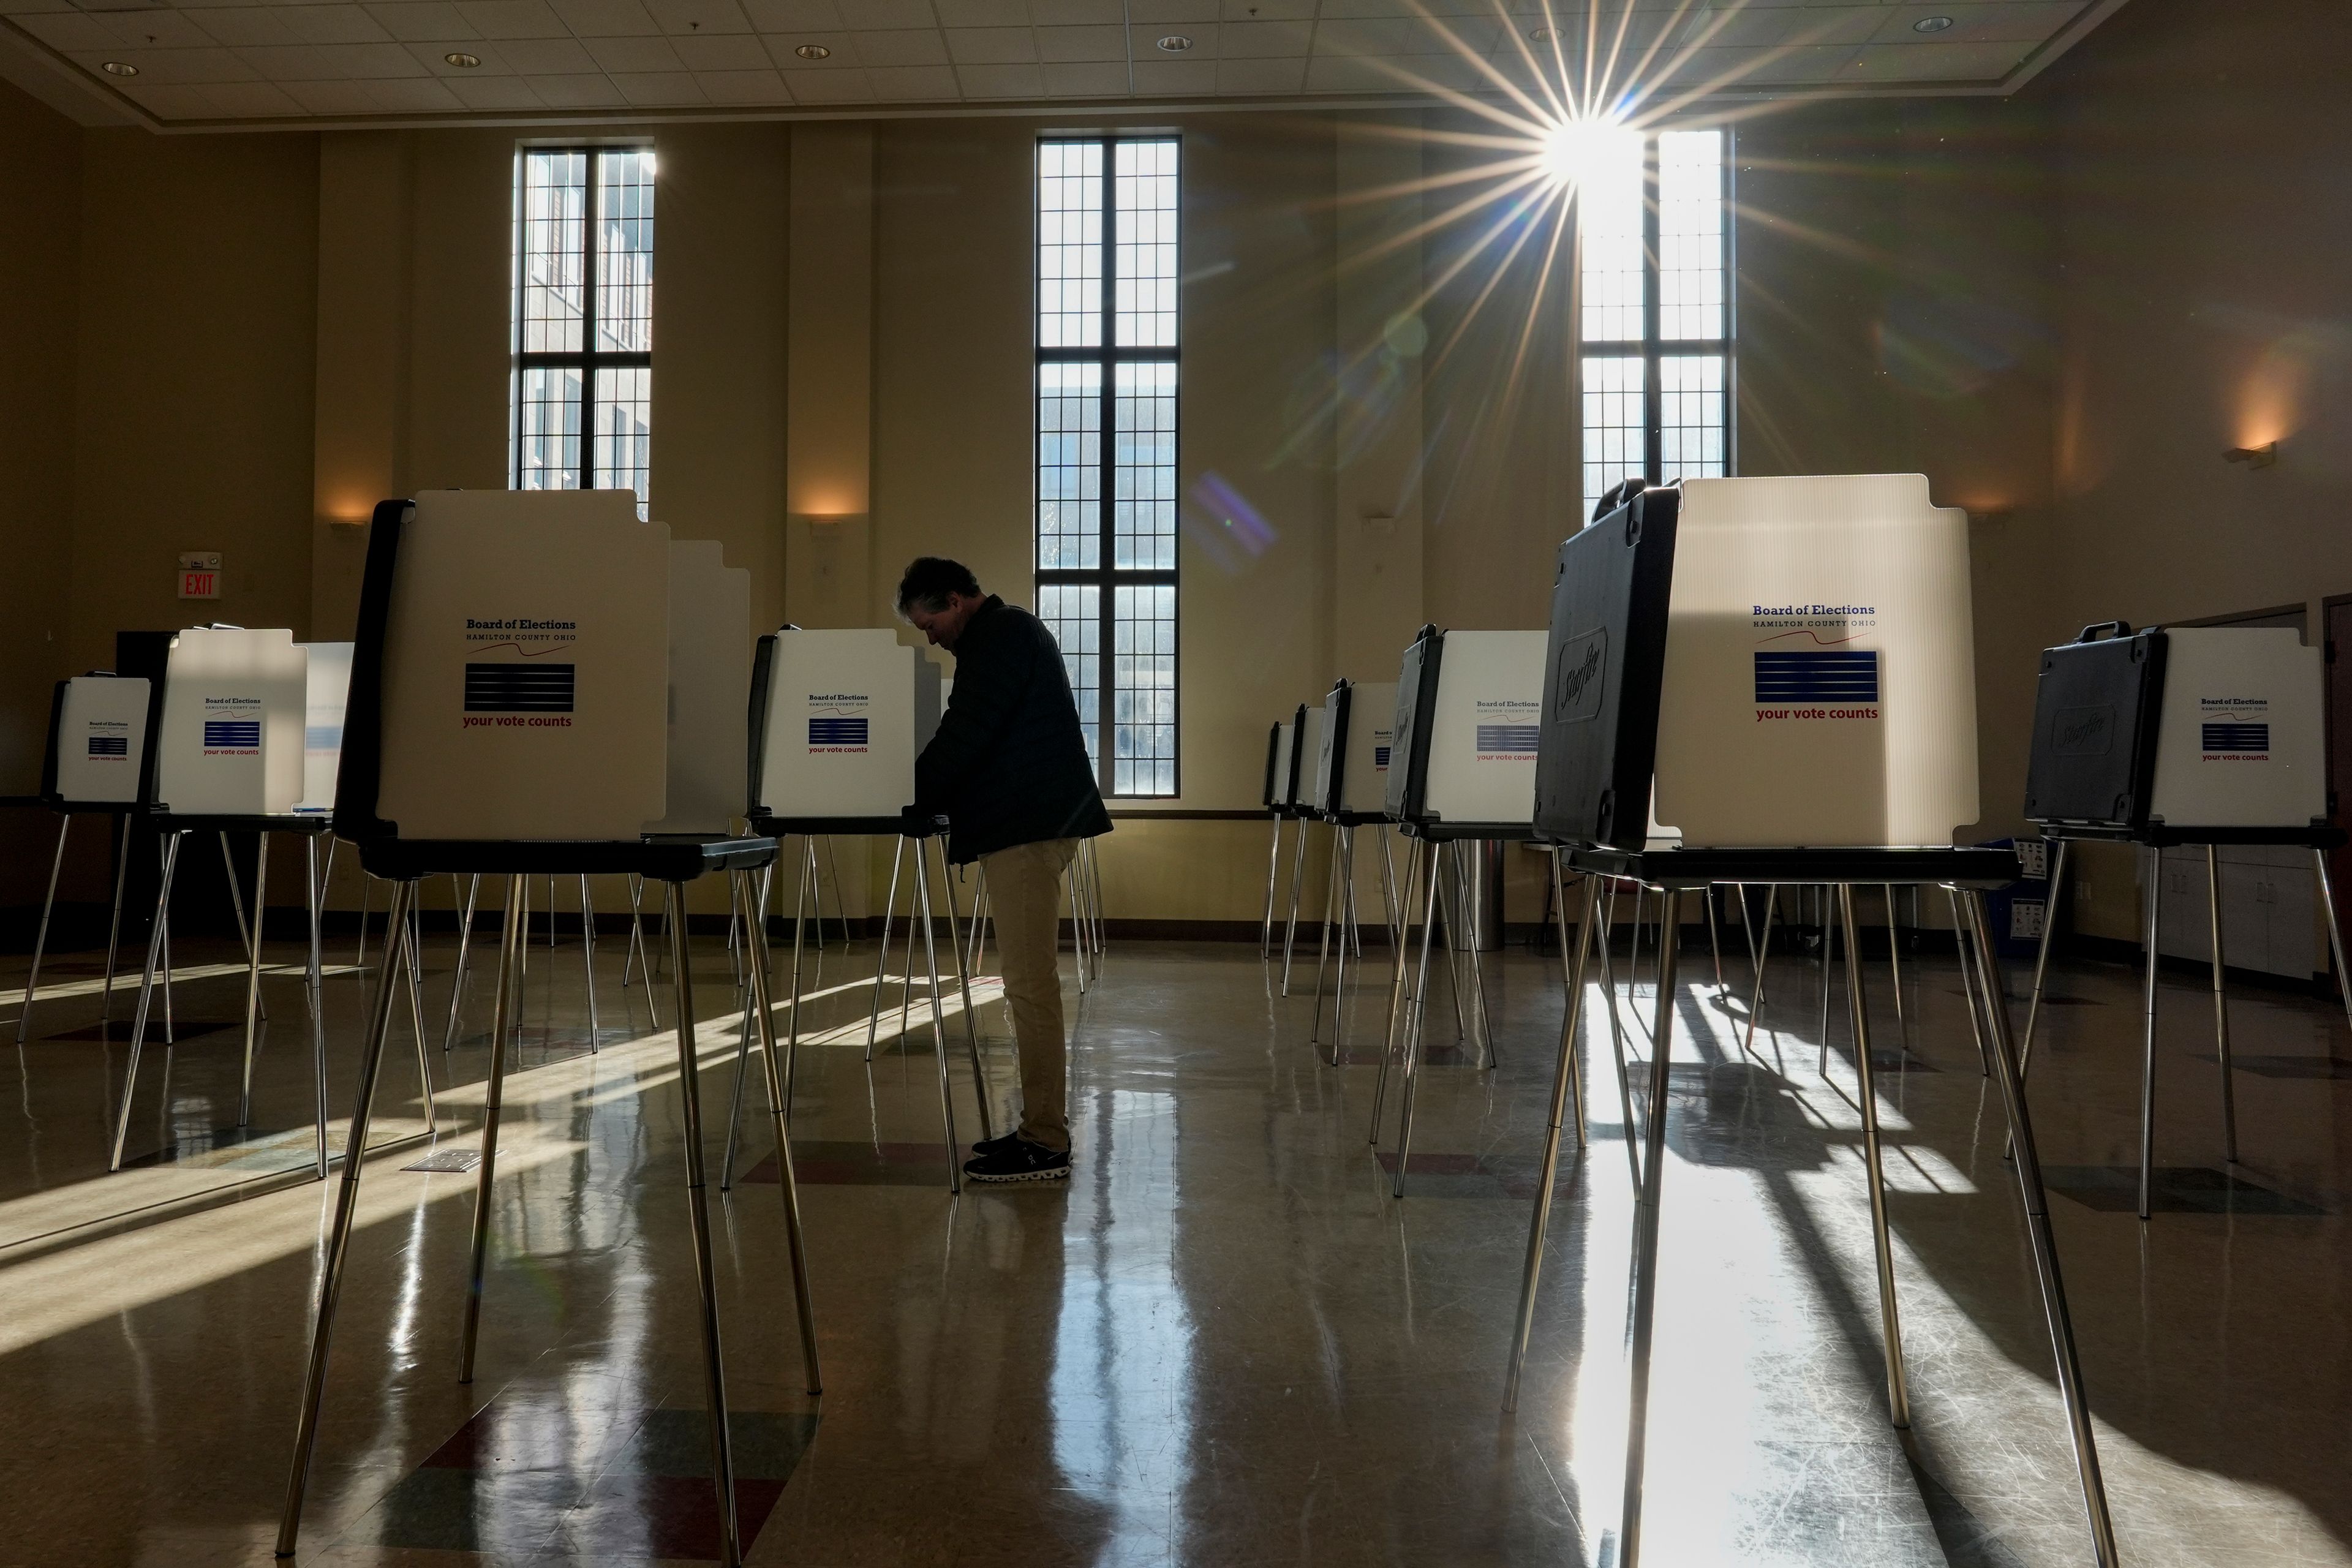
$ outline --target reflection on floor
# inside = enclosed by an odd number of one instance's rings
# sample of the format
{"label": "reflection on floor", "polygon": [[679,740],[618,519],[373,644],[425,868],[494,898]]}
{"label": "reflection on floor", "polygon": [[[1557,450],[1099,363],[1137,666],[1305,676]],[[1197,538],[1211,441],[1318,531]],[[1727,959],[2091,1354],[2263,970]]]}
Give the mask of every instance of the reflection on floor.
{"label": "reflection on floor", "polygon": [[[1066,1188],[947,1193],[935,1064],[919,1001],[900,1035],[897,981],[866,1060],[870,946],[817,958],[794,1110],[827,1389],[803,1393],[766,1118],[743,1114],[732,1190],[713,1196],[742,1521],[755,1564],[1548,1564],[1613,1563],[1622,1458],[1630,1184],[1604,1010],[1586,1045],[1591,1144],[1563,1169],[1525,1394],[1516,1417],[1498,1408],[1561,1000],[1557,959],[1517,950],[1488,958],[1502,1067],[1488,1072],[1437,997],[1405,1201],[1388,1195],[1393,1131],[1367,1143],[1387,974],[1373,942],[1336,1068],[1308,1043],[1308,981],[1286,1000],[1250,948],[1122,943],[1074,1013],[1076,1176]],[[1851,1058],[1841,1020],[1819,1073],[1819,968],[1797,961],[1744,1056],[1745,990],[1701,965],[1678,1006],[1645,1531],[1651,1563],[2071,1565],[2089,1558],[2003,1142],[1948,961],[1920,953],[1904,965],[1906,1038],[1878,964],[1872,1011],[1916,1426],[1906,1442],[1887,1426]],[[701,1562],[715,1556],[673,1045],[620,979],[620,942],[600,952],[601,1051],[590,1055],[578,949],[534,957],[500,1148],[479,1382],[455,1382],[489,990],[478,967],[452,1050],[442,1049],[452,955],[431,952],[424,1000],[440,1129],[430,1147],[406,1035],[389,1056],[302,1544],[305,1561],[335,1564]],[[194,1033],[145,1068],[124,1173],[103,1173],[125,1047],[98,1032],[95,990],[43,997],[37,1040],[17,1051],[17,1133],[0,1146],[0,1497],[8,1500],[0,1563],[159,1565],[268,1563],[331,1189],[306,1179],[312,1082],[299,986],[273,975],[251,1127],[233,1128],[241,1031]],[[2232,1008],[2242,1166],[2223,1170],[2203,981],[2181,976],[2160,1051],[2158,1214],[2135,1218],[2138,1017],[2131,973],[2067,966],[2033,1066],[2040,1138],[2125,1561],[2142,1565],[2352,1564],[2352,1246],[2343,1218],[2352,1046],[2339,1012],[2281,992],[2240,993]],[[731,961],[714,941],[697,963],[713,1171],[736,1079]],[[340,1151],[364,979],[330,979],[331,1103]],[[232,952],[185,953],[181,1009],[214,1020],[237,1012]],[[1015,1085],[1003,1004],[982,986],[978,1007],[1000,1110]],[[979,1128],[951,1011],[959,1139]],[[1638,1054],[1648,1005],[1620,1012]]]}

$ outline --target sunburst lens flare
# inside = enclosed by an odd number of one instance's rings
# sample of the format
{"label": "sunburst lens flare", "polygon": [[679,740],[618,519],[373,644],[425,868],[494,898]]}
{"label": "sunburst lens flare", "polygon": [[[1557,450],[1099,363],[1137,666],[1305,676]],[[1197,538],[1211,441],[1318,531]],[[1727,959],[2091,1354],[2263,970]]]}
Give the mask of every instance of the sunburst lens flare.
{"label": "sunburst lens flare", "polygon": [[1558,187],[1579,189],[1606,181],[1610,173],[1623,166],[1628,141],[1638,141],[1638,132],[1618,121],[1600,118],[1578,118],[1555,125],[1544,136],[1542,145],[1543,164],[1548,180]]}

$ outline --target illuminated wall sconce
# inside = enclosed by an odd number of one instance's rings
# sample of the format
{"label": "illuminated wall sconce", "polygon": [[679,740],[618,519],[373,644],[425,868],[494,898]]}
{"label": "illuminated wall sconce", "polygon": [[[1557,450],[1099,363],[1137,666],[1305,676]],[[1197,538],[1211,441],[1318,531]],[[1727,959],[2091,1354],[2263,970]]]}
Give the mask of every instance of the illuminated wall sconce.
{"label": "illuminated wall sconce", "polygon": [[2251,468],[2263,468],[2275,465],[2278,454],[2278,442],[2273,440],[2260,446],[2231,447],[2222,454],[2225,463],[2244,464]]}

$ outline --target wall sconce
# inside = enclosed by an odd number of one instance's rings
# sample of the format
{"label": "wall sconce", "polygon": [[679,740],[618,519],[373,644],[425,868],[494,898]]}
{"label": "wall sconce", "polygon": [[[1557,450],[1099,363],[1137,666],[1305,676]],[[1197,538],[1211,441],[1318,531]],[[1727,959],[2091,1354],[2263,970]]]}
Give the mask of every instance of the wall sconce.
{"label": "wall sconce", "polygon": [[2263,468],[2275,465],[2278,454],[2278,442],[2273,440],[2260,446],[2234,447],[2225,450],[2222,456],[2225,462],[2244,465],[2251,468]]}

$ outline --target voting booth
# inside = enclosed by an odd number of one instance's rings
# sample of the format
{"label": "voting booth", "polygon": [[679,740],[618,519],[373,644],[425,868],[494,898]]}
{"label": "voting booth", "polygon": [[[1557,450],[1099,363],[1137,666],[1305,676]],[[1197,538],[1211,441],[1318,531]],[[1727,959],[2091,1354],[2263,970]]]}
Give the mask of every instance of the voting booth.
{"label": "voting booth", "polygon": [[146,679],[120,676],[110,671],[93,671],[56,684],[40,794],[45,802],[59,811],[128,809],[138,801],[147,740],[151,684]]}
{"label": "voting booth", "polygon": [[1385,814],[1412,833],[1430,839],[1524,838],[1531,836],[1545,637],[1540,631],[1444,631],[1427,626],[1403,655],[1392,728],[1394,756],[1386,780]]}
{"label": "voting booth", "polygon": [[[670,810],[672,545],[665,524],[639,521],[632,491],[433,491],[379,504],[371,525],[333,822],[370,873],[394,883],[386,950],[373,992],[342,1175],[320,1279],[306,1392],[278,1541],[280,1556],[294,1555],[373,1110],[417,881],[425,876],[482,874],[505,879],[505,908],[459,1381],[473,1380],[509,1037],[513,1031],[524,876],[622,874],[666,883],[688,1193],[720,1545],[730,1564],[740,1553],[705,1182],[693,987],[683,888],[705,873],[722,873],[751,946],[745,964],[767,1084],[810,1388],[817,1386],[815,1346],[766,974],[764,931],[752,909],[745,875],[773,862],[773,840],[656,832]],[[690,552],[686,572],[709,566],[708,552]]]}
{"label": "voting booth", "polygon": [[1376,821],[1384,817],[1393,741],[1398,687],[1393,683],[1363,683],[1341,679],[1326,699],[1312,801],[1314,809],[1332,818]]}
{"label": "voting booth", "polygon": [[1289,805],[1292,722],[1277,721],[1269,726],[1262,796],[1263,804],[1272,816],[1272,835],[1261,939],[1261,958],[1269,956],[1278,884],[1278,871],[1283,824],[1291,815]]}
{"label": "voting booth", "polygon": [[[1983,894],[2017,876],[2014,850],[1951,847],[1953,829],[1979,817],[1969,562],[1965,513],[1934,505],[1924,476],[1875,475],[1689,479],[1660,488],[1628,479],[1559,551],[1542,674],[1535,826],[1585,879],[1580,933],[1568,963],[1570,994],[1505,1398],[1514,1407],[1522,1373],[1568,1099],[1574,1083],[1574,1046],[1602,880],[1627,880],[1662,896],[1663,910],[1633,1249],[1633,1369],[1620,1563],[1637,1562],[1669,1096],[1660,1091],[1673,1054],[1682,900],[1719,881],[1831,885],[1853,953],[1854,884],[1943,885],[1965,901],[1969,1002],[1999,1081],[2085,1511],[2101,1562],[2113,1562],[2113,1539],[2042,1186]],[[1891,1413],[1897,1426],[1910,1424],[1868,1022],[1859,964],[1847,963],[1847,996]]]}
{"label": "voting booth", "polygon": [[1308,826],[1318,813],[1313,800],[1316,777],[1314,759],[1319,755],[1326,714],[1323,705],[1301,703],[1295,709],[1288,726],[1277,726],[1278,758],[1276,808],[1297,822],[1290,896],[1285,923],[1286,933],[1279,992],[1287,996],[1294,956]]}
{"label": "voting booth", "polygon": [[[2155,1206],[2154,1118],[2158,956],[2164,948],[2164,858],[2191,845],[2203,848],[2223,1152],[2228,1163],[2237,1162],[2233,1065],[2225,993],[2223,851],[2298,850],[2309,854],[2338,977],[2347,973],[2326,856],[2345,837],[2327,821],[2324,656],[2292,628],[2237,626],[2145,628],[2113,620],[2084,627],[2074,642],[2043,650],[2038,683],[2024,813],[2054,842],[2048,896],[2054,909],[2063,890],[2069,843],[2077,837],[2137,845],[2143,885],[2144,964],[2139,1216],[2147,1221]],[[2044,921],[2023,1045],[2028,1062],[2041,1010],[2054,921]]]}
{"label": "voting booth", "polygon": [[750,571],[726,566],[721,544],[705,541],[673,541],[669,545],[667,812],[656,830],[667,833],[730,834],[745,814],[749,737],[744,719],[750,700],[752,656],[751,589]]}

